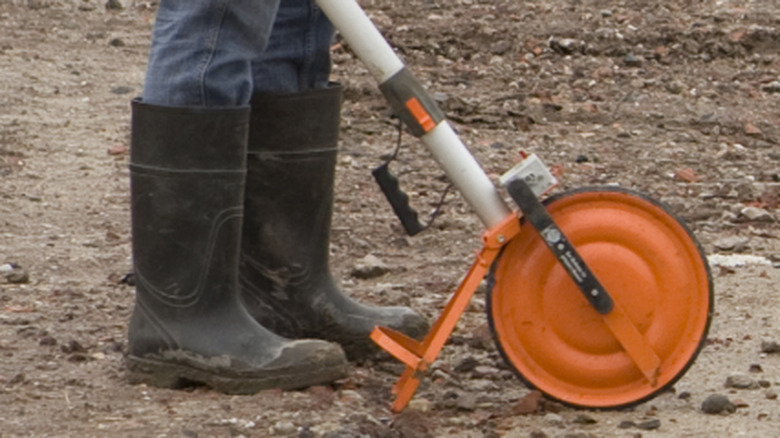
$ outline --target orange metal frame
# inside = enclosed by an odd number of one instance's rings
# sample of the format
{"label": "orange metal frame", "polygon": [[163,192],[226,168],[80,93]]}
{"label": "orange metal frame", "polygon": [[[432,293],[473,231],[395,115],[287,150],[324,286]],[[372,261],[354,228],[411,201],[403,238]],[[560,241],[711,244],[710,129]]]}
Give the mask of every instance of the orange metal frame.
{"label": "orange metal frame", "polygon": [[[511,213],[499,224],[482,234],[483,245],[469,271],[437,320],[421,342],[386,327],[376,327],[371,334],[372,340],[393,356],[405,364],[406,368],[394,386],[392,391],[396,398],[392,406],[393,412],[400,412],[410,401],[420,383],[419,378],[437,358],[443,347],[469,303],[478,287],[503,247],[521,231],[518,213]],[[603,316],[604,322],[629,356],[651,385],[656,386],[661,365],[661,361],[648,340],[630,319],[619,303],[615,302],[612,311]]]}
{"label": "orange metal frame", "polygon": [[504,244],[518,234],[520,230],[518,215],[513,213],[496,226],[484,233],[482,237],[483,246],[470,270],[431,329],[422,341],[417,341],[387,327],[376,327],[370,337],[381,347],[406,365],[405,370],[393,388],[393,394],[397,396],[392,408],[397,413],[404,408],[412,397],[419,384],[418,374],[427,370],[429,365],[434,362],[469,303],[481,281],[487,273]]}

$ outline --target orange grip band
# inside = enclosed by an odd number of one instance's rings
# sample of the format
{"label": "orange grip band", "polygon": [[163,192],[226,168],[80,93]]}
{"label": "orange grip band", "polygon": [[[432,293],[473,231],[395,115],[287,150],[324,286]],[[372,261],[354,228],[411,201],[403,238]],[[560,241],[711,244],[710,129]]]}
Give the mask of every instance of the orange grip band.
{"label": "orange grip band", "polygon": [[430,131],[437,125],[428,113],[424,108],[417,98],[413,97],[404,102],[407,108],[426,133]]}

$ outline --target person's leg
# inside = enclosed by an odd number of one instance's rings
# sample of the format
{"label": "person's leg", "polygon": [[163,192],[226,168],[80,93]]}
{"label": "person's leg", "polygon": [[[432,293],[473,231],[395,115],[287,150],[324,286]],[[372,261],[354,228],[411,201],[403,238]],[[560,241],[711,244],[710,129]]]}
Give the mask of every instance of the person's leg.
{"label": "person's leg", "polygon": [[283,0],[279,7],[266,50],[253,61],[254,93],[290,93],[328,87],[331,69],[330,48],[333,40],[334,32],[332,24],[313,0]]}
{"label": "person's leg", "polygon": [[250,313],[271,330],[288,337],[315,337],[341,343],[350,358],[358,358],[376,350],[369,336],[375,325],[389,326],[412,337],[421,337],[427,330],[427,323],[420,315],[405,307],[371,307],[356,302],[342,292],[329,271],[329,243],[342,92],[340,85],[328,83],[330,68],[329,51],[333,32],[331,24],[311,0],[282,0],[277,21],[274,25],[267,52],[253,64],[255,92],[251,105],[247,183],[239,274],[243,301]]}
{"label": "person's leg", "polygon": [[157,13],[143,93],[143,102],[150,104],[172,106],[193,106],[226,107],[247,105],[253,92],[252,60],[259,58],[267,46],[271,28],[281,0],[161,0]]}
{"label": "person's leg", "polygon": [[317,340],[289,340],[270,332],[249,315],[239,299],[238,262],[241,237],[251,83],[250,63],[254,44],[265,41],[250,27],[260,24],[244,16],[249,12],[270,13],[257,5],[276,3],[262,0],[163,0],[155,33],[148,80],[143,99],[133,102],[131,149],[131,200],[133,259],[137,298],[128,330],[127,377],[132,382],[172,388],[195,381],[229,393],[253,393],[266,388],[295,388],[326,383],[346,376],[348,365],[340,346]]}

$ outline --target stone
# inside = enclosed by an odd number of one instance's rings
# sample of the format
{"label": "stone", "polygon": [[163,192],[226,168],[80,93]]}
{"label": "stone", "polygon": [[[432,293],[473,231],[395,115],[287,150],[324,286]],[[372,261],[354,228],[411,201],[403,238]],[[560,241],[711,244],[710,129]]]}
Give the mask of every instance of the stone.
{"label": "stone", "polygon": [[709,414],[732,413],[736,411],[735,405],[725,396],[721,394],[712,394],[704,400],[701,406],[701,410],[705,413]]}
{"label": "stone", "polygon": [[572,422],[575,424],[582,424],[587,425],[596,424],[597,420],[590,416],[585,414],[578,414]]}
{"label": "stone", "polygon": [[725,387],[729,388],[742,389],[759,389],[759,384],[755,380],[748,376],[743,374],[733,374],[728,376],[725,383]]}
{"label": "stone", "polygon": [[764,353],[771,354],[780,353],[780,343],[776,341],[762,341],[761,346],[761,352]]}
{"label": "stone", "polygon": [[106,9],[109,10],[120,10],[124,9],[124,6],[120,0],[108,0],[105,5]]}
{"label": "stone", "polygon": [[455,366],[454,369],[457,372],[462,373],[469,372],[475,369],[481,363],[477,359],[472,356],[468,356]]}
{"label": "stone", "polygon": [[780,81],[774,81],[769,83],[762,86],[762,90],[768,93],[780,93]]}
{"label": "stone", "polygon": [[666,83],[665,87],[666,91],[672,94],[676,95],[681,93],[685,90],[685,86],[682,82],[674,80],[667,83]]}
{"label": "stone", "polygon": [[748,206],[740,209],[740,216],[745,219],[749,221],[762,222],[774,222],[774,216],[768,210],[761,208],[752,206]]}
{"label": "stone", "polygon": [[749,237],[743,236],[728,236],[716,240],[713,244],[718,250],[727,251],[734,251],[739,252],[743,251],[747,248],[750,241]]}
{"label": "stone", "polygon": [[629,67],[637,67],[641,65],[642,63],[641,59],[632,53],[629,53],[623,57],[623,64]]}
{"label": "stone", "polygon": [[471,393],[466,392],[462,394],[458,397],[456,406],[458,410],[463,411],[468,411],[468,412],[476,410],[477,400],[476,395]]}
{"label": "stone", "polygon": [[643,430],[655,430],[660,428],[661,426],[661,420],[659,419],[653,419],[645,421],[636,424],[636,428]]}
{"label": "stone", "polygon": [[277,422],[271,427],[273,435],[282,436],[295,434],[298,430],[297,426],[291,422],[286,420],[282,420]]}
{"label": "stone", "polygon": [[351,273],[352,276],[361,279],[370,279],[379,277],[389,272],[389,269],[385,263],[377,257],[371,254],[369,254],[356,263]]}
{"label": "stone", "polygon": [[553,413],[549,413],[544,416],[544,420],[546,424],[554,426],[563,427],[565,423],[564,419],[561,415]]}
{"label": "stone", "polygon": [[515,404],[513,408],[513,412],[518,415],[522,415],[534,413],[538,411],[540,403],[542,396],[541,392],[534,390],[528,393]]}

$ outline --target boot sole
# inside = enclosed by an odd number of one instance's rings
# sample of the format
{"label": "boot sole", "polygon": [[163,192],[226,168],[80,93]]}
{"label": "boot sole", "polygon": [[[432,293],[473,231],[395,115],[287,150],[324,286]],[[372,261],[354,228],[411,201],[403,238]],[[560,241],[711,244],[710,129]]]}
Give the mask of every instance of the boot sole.
{"label": "boot sole", "polygon": [[259,376],[224,376],[224,369],[207,370],[170,362],[133,356],[126,356],[126,378],[132,384],[145,384],[157,387],[174,389],[191,386],[193,382],[205,385],[219,392],[228,394],[249,395],[268,389],[294,390],[329,383],[344,378],[348,375],[348,364],[335,364],[311,369],[311,372],[301,371],[267,370],[267,375]]}

